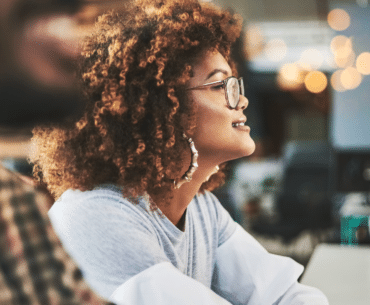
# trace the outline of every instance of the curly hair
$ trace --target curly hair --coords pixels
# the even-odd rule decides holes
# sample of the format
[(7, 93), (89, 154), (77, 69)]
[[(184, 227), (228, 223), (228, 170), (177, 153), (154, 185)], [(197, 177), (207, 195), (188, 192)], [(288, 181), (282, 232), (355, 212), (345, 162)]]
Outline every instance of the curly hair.
[[(192, 65), (204, 51), (215, 50), (223, 54), (235, 73), (235, 66), (230, 58), (232, 44), (240, 34), (241, 20), (238, 15), (233, 15), (210, 4), (202, 4), (194, 0), (138, 0), (130, 4), (122, 11), (112, 11), (99, 17), (93, 33), (83, 41), (83, 49), (79, 64), (79, 71), (83, 92), (86, 99), (86, 108), (82, 117), (70, 127), (52, 126), (40, 126), (33, 130), (33, 141), (36, 147), (36, 153), (31, 160), (34, 164), (34, 174), (41, 179), (56, 198), (69, 188), (84, 190), (89, 190), (102, 183), (112, 182), (123, 186), (134, 196), (145, 194), (169, 194), (173, 188), (173, 180), (169, 177), (179, 177), (185, 155), (190, 150), (181, 134), (192, 135), (195, 125), (196, 105), (185, 92), (187, 82), (192, 75)], [(213, 189), (223, 182), (224, 174), (220, 171), (203, 184), (200, 191)]]

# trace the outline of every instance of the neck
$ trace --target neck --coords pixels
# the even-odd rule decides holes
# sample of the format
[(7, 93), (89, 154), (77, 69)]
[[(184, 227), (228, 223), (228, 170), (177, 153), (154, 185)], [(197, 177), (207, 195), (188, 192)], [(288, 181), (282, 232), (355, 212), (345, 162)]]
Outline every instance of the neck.
[(191, 201), (198, 192), (201, 186), (214, 171), (217, 164), (209, 165), (203, 164), (199, 162), (199, 166), (195, 173), (194, 173), (191, 181), (183, 184), (180, 188), (173, 191), (173, 196), (168, 203), (162, 204), (157, 204), (160, 209), (167, 218), (176, 226), (180, 229), (183, 229), (181, 219), (185, 212), (187, 207)]

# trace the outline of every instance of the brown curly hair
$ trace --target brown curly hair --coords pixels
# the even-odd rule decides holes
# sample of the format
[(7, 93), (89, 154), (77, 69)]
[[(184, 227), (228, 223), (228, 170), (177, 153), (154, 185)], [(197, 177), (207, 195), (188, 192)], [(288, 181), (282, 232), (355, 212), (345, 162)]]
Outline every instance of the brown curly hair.
[[(123, 11), (112, 11), (99, 17), (93, 34), (85, 39), (81, 58), (79, 62), (81, 82), (86, 102), (86, 109), (82, 118), (71, 127), (44, 126), (35, 128), (33, 140), (37, 149), (31, 160), (35, 165), (34, 170), (35, 176), (40, 177), (54, 196), (58, 197), (69, 188), (84, 190), (89, 190), (102, 183), (112, 182), (123, 186), (134, 196), (145, 193), (167, 196), (173, 188), (173, 177), (179, 177), (185, 155), (190, 149), (181, 134), (192, 135), (195, 127), (196, 104), (185, 94), (186, 84), (192, 74), (192, 63), (205, 51), (216, 50), (226, 58), (235, 73), (235, 66), (230, 58), (231, 45), (239, 35), (241, 28), (241, 20), (239, 16), (233, 15), (210, 4), (201, 4), (195, 0), (139, 0), (127, 5)], [(223, 181), (224, 173), (220, 171), (203, 184), (200, 191), (214, 189)]]

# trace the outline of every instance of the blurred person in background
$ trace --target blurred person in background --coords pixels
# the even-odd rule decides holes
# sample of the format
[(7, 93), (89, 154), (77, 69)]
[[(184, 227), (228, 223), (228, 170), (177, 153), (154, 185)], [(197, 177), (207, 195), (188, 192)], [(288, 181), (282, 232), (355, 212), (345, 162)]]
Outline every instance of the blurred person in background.
[[(73, 15), (77, 10), (79, 5), (78, 0), (0, 0), (0, 127), (2, 134), (11, 141), (0, 143), (1, 150), (7, 150), (10, 145), (15, 144), (16, 137), (37, 123), (44, 122), (60, 122), (68, 116), (75, 114), (82, 108), (75, 80), (74, 65), (78, 50), (74, 33), (76, 25)], [(67, 255), (52, 228), (48, 219), (47, 214), (52, 202), (50, 195), (41, 187), (36, 186), (30, 176), (33, 168), (23, 159), (2, 159), (4, 166), (0, 165), (0, 305), (18, 304), (102, 304), (106, 302), (93, 292), (83, 280), (81, 273), (71, 258)], [(7, 151), (0, 151), (1, 156), (7, 155)]]
[(78, 54), (77, 41), (75, 34), (76, 24), (71, 15), (78, 9), (78, 0), (1, 0), (0, 5), (0, 54), (1, 58), (0, 65), (0, 91), (1, 101), (0, 122), (1, 126), (21, 127), (45, 121), (59, 121), (81, 108), (75, 78), (74, 60)]
[(237, 77), (235, 66), (230, 54), (231, 45), (240, 34), (241, 24), (240, 18), (210, 4), (191, 0), (145, 0), (132, 3), (121, 13), (113, 11), (100, 17), (95, 27), (95, 32), (84, 41), (81, 62), (81, 75), (87, 106), (82, 118), (68, 126), (42, 126), (34, 129), (34, 142), (37, 148), (33, 158), (36, 176), (41, 177), (57, 200), (49, 212), (52, 223), (66, 248), (79, 265), (87, 281), (101, 295), (115, 302), (144, 305), (221, 304), (278, 305), (328, 304), (325, 297), (318, 289), (298, 284), (297, 279), (304, 268), (289, 258), (270, 254), (250, 235), (234, 221), (211, 192), (223, 180), (224, 162), (252, 154), (255, 148), (243, 111), (249, 103), (243, 92), (243, 81)]

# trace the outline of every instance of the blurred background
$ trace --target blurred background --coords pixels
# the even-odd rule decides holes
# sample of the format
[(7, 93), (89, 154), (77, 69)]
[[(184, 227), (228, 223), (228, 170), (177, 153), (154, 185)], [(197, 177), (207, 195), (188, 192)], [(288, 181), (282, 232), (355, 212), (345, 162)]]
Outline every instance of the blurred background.
[(370, 6), (367, 0), (325, 1), (318, 0), (304, 1), (289, 0), (231, 1), (214, 0), (219, 4), (241, 14), (244, 20), (244, 32), (234, 51), (239, 65), (239, 72), (246, 80), (246, 95), (250, 102), (246, 113), (252, 136), (257, 145), (256, 152), (250, 157), (232, 162), (226, 185), (215, 192), (229, 212), (271, 252), (290, 256), (306, 266), (315, 247), (320, 243), (369, 245), (369, 238), (370, 144)]
[[(243, 16), (244, 22), (242, 35), (235, 45), (234, 52), (240, 75), (245, 78), (246, 94), (250, 103), (246, 113), (252, 136), (256, 143), (256, 151), (252, 156), (230, 162), (226, 184), (214, 192), (235, 220), (257, 238), (267, 250), (273, 253), (289, 256), (306, 266), (315, 248), (320, 243), (334, 244), (369, 245), (370, 184), (370, 6), (367, 0), (348, 0), (344, 1), (312, 0), (301, 1), (295, 0), (213, 0), (217, 4)], [(3, 167), (29, 176), (29, 169), (24, 161), (29, 151), (30, 131), (26, 128), (20, 133), (18, 128), (26, 126), (17, 126), (16, 131), (12, 128), (0, 128), (0, 156)], [(112, 7), (123, 5), (121, 1), (86, 1), (75, 14), (78, 35), (82, 36), (89, 31), (97, 15)]]

